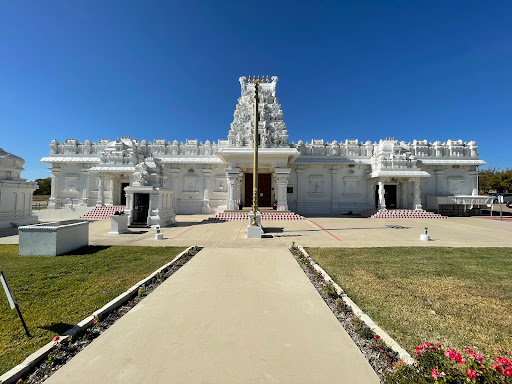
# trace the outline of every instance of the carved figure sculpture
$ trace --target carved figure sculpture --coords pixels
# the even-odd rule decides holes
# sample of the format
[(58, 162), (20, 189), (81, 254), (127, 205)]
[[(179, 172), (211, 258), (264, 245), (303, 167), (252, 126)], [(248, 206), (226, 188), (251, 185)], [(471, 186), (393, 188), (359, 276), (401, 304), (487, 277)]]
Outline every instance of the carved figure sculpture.
[(138, 186), (144, 186), (147, 180), (148, 173), (147, 169), (147, 165), (143, 162), (138, 164), (135, 167), (135, 171), (132, 175), (132, 181), (133, 185)]

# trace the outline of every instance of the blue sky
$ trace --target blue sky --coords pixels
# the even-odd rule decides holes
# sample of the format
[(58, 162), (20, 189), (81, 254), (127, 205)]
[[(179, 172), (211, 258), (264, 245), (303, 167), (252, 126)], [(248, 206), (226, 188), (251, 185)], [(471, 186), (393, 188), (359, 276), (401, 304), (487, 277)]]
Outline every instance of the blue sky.
[(279, 75), (277, 94), (291, 140), (343, 140), (347, 138), (376, 141), (387, 136), (406, 141), (416, 139), (478, 141), (480, 157), (491, 167), (512, 168), (511, 134), (512, 114), (512, 1), (393, 1), (288, 2), (194, 1), (0, 1), (0, 147), (26, 159), (24, 177), (30, 180), (50, 175), (40, 158), (48, 155), (50, 140), (115, 138), (122, 136), (150, 140), (158, 138), (181, 141), (190, 138), (216, 140), (226, 138), (240, 90), (237, 77), (253, 75)]

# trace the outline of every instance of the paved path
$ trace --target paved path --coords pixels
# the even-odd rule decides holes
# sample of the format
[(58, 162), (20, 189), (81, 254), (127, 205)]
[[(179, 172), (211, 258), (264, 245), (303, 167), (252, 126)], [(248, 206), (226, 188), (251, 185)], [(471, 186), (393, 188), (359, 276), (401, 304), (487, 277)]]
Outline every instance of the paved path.
[(378, 383), (378, 378), (357, 348), (318, 294), (287, 249), (281, 247), (256, 250), (233, 248), (206, 248), (49, 379), (47, 384), (66, 383), (315, 383)]

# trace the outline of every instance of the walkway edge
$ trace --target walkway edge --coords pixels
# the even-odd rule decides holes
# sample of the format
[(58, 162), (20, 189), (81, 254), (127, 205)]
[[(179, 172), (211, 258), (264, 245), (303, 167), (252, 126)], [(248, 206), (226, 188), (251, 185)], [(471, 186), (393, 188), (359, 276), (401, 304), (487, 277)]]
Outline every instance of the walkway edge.
[(345, 302), (346, 305), (350, 307), (356, 316), (362, 321), (374, 332), (380, 336), (380, 340), (384, 342), (387, 346), (398, 354), (401, 360), (408, 364), (413, 364), (415, 361), (409, 353), (404, 349), (390, 336), (381, 328), (352, 301), (344, 291), (313, 259), (302, 246), (296, 246), (306, 257), (309, 262), (317, 272), (321, 273), (325, 281), (332, 283), (341, 299)]
[[(60, 336), (59, 342), (65, 341), (69, 337), (73, 336), (87, 329), (93, 324), (93, 320), (95, 316), (101, 319), (120, 306), (137, 294), (139, 287), (149, 282), (159, 273), (173, 264), (195, 246), (190, 246), (179, 254), (173, 260), (159, 268), (149, 276), (138, 282), (126, 291), (115, 298), (101, 308), (97, 310)], [(53, 341), (48, 343), (27, 357), (24, 361), (5, 373), (0, 378), (0, 384), (9, 384), (14, 383), (26, 373), (36, 366), (56, 348), (56, 343)]]

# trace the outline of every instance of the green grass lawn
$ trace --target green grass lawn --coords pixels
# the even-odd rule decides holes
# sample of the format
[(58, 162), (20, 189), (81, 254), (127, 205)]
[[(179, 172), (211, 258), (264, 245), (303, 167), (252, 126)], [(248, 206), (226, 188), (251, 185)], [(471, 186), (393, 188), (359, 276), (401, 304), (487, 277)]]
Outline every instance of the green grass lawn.
[(367, 314), (409, 352), (413, 353), (416, 346), (426, 341), (430, 341), (458, 349), (468, 346), (492, 357), (499, 355), (512, 355), (512, 248), (466, 248), (396, 247), (392, 248), (335, 248), (307, 248), (308, 252)]
[(62, 333), (148, 275), (171, 260), (185, 248), (170, 247), (86, 247), (74, 252), (78, 254), (53, 257), (18, 257), (18, 245), (0, 245), (0, 268), (4, 273), (22, 312), (32, 337), (27, 338), (15, 310), (10, 309), (3, 290), (0, 294), (0, 375), (21, 362), (29, 355), (48, 342), (56, 335)]

